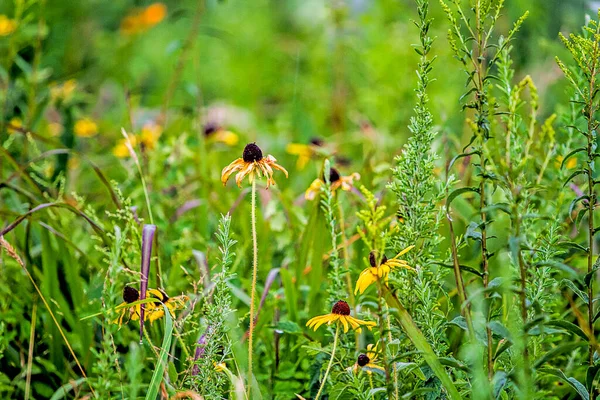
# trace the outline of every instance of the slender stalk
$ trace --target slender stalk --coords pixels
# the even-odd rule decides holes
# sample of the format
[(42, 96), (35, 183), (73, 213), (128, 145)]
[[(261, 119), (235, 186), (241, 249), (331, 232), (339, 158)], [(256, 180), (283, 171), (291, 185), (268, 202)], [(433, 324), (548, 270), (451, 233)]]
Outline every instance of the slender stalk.
[[(485, 179), (482, 177), (479, 188), (480, 192), (480, 217), (482, 221), (481, 232), (482, 236), (481, 243), (481, 247), (483, 271), (483, 283), (484, 289), (488, 288), (489, 280), (489, 269), (487, 245), (487, 228), (486, 230), (487, 216), (485, 210), (486, 205), (485, 198)], [(490, 381), (493, 379), (494, 373), (492, 348), (493, 344), (491, 328), (489, 326), (489, 305), (486, 314), (486, 325), (487, 347), (487, 367), (488, 377)], [(485, 300), (485, 304), (488, 305), (489, 301), (489, 295), (487, 289), (484, 294)], [(483, 154), (483, 148), (482, 150), (481, 157), (483, 166), (484, 161)]]
[[(586, 169), (588, 180), (588, 238), (587, 273), (591, 274), (593, 269), (594, 243), (594, 216), (593, 212), (596, 204), (596, 194), (594, 188), (594, 181), (593, 176), (594, 170), (592, 167), (595, 157), (596, 138), (594, 133), (597, 127), (594, 116), (597, 109), (594, 103), (594, 98), (596, 90), (595, 78), (597, 73), (598, 53), (598, 40), (594, 39), (593, 61), (590, 70), (590, 79), (587, 108), (587, 154), (588, 158), (585, 169)], [(589, 337), (593, 339), (595, 337), (593, 321), (594, 313), (594, 299), (593, 276), (588, 285), (588, 321)], [(592, 341), (590, 339), (588, 357), (588, 361), (590, 366), (594, 365), (593, 357), (595, 352)], [(593, 400), (595, 396), (593, 387), (590, 387), (590, 396)], [(596, 37), (600, 32), (600, 23), (596, 28)]]
[(35, 331), (37, 319), (37, 303), (36, 300), (33, 304), (31, 320), (30, 337), (28, 351), (28, 357), (26, 373), (26, 380), (24, 400), (28, 400), (30, 396), (31, 382), (32, 364), (34, 347), (35, 335)]
[(345, 222), (343, 209), (338, 196), (337, 203), (338, 208), (340, 223), (339, 221), (342, 246), (342, 255), (346, 272), (345, 274), (347, 287), (350, 303), (351, 308), (356, 311), (355, 306), (355, 298), (349, 269), (350, 269), (349, 257), (347, 245), (347, 238), (345, 232)]
[[(399, 386), (398, 373), (397, 369), (396, 362), (393, 362), (392, 367), (392, 372), (394, 380), (394, 399), (398, 400), (399, 398)], [(388, 333), (388, 339), (390, 343), (393, 339), (391, 329), (391, 318), (389, 312), (389, 308), (386, 302), (385, 307), (386, 314)]]
[(332, 348), (331, 357), (320, 387), (314, 400), (318, 400), (322, 392), (327, 380), (327, 378), (331, 369), (333, 362), (337, 345), (339, 333), (339, 324), (340, 323), (336, 324), (336, 329), (334, 337), (333, 347)]
[(380, 279), (377, 280), (378, 288), (378, 318), (380, 334), (381, 350), (385, 372), (385, 376), (386, 386), (388, 392), (388, 396), (390, 396), (390, 392), (389, 383), (390, 375), (389, 366), (387, 360), (387, 346), (386, 339), (383, 333), (385, 331), (384, 322), (383, 309), (382, 302), (384, 301), (383, 294), (382, 283)]
[(375, 399), (374, 392), (374, 385), (372, 375), (372, 373), (368, 372), (369, 381), (371, 390), (371, 395), (373, 399)]
[(251, 398), (252, 382), (252, 375), (253, 345), (254, 315), (255, 311), (255, 293), (257, 276), (258, 258), (257, 236), (256, 229), (256, 179), (252, 179), (252, 190), (251, 197), (252, 201), (251, 208), (251, 224), (252, 230), (253, 252), (253, 270), (251, 291), (250, 314), (249, 338), (248, 347), (248, 394)]
[(467, 304), (465, 307), (467, 297), (463, 279), (461, 273), (457, 250), (456, 237), (453, 226), (452, 220), (448, 212), (446, 215), (449, 225), (449, 229), (451, 242), (451, 248), (453, 263), (453, 267), (458, 295), (459, 297), (459, 305), (460, 311), (466, 322), (470, 338), (474, 340), (475, 338), (473, 325), (470, 313), (470, 308)]

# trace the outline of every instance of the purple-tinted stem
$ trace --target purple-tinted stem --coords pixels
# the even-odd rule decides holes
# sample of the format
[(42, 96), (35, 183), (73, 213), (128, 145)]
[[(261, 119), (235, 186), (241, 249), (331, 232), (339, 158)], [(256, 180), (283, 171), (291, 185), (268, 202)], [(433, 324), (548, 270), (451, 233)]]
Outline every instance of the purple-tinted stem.
[[(199, 358), (203, 358), (204, 357), (206, 341), (206, 336), (210, 330), (210, 326), (209, 326), (204, 334), (199, 338), (197, 342), (197, 346), (195, 351), (194, 362), (198, 360)], [(193, 368), (192, 369), (192, 376), (194, 376), (198, 374), (199, 370), (198, 364), (194, 364)]]
[[(154, 237), (156, 230), (156, 225), (147, 224), (143, 226), (142, 239), (141, 269), (140, 301), (146, 299), (146, 293), (148, 285), (148, 280)], [(140, 343), (142, 343), (145, 311), (145, 304), (140, 304)]]

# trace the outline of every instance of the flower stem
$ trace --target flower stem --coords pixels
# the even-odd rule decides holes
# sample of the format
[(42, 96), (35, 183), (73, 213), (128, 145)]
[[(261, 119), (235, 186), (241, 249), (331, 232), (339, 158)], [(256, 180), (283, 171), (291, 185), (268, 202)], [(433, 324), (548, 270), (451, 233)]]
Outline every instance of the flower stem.
[(374, 385), (372, 375), (371, 373), (368, 374), (371, 390), (371, 395), (373, 399), (375, 399), (374, 392)]
[(338, 340), (339, 328), (339, 324), (337, 324), (334, 339), (330, 360), (324, 376), (320, 387), (314, 400), (318, 400), (321, 394), (326, 383), (327, 379), (328, 376), (333, 363), (334, 358)]
[(254, 320), (255, 292), (257, 276), (258, 256), (256, 225), (256, 178), (252, 182), (252, 190), (251, 197), (252, 201), (251, 210), (251, 224), (252, 230), (253, 252), (253, 270), (251, 291), (250, 312), (249, 332), (248, 353), (248, 394), (251, 399), (252, 388), (253, 346), (253, 340)]

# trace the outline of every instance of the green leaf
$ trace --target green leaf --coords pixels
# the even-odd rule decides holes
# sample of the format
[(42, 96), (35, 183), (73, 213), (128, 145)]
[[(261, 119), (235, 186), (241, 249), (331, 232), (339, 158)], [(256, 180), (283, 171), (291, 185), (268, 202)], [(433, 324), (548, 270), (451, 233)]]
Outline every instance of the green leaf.
[(568, 321), (562, 320), (554, 320), (548, 321), (543, 323), (544, 326), (548, 326), (552, 327), (561, 328), (566, 330), (571, 333), (580, 337), (586, 341), (590, 340), (583, 331), (583, 330), (576, 325)]
[(586, 386), (589, 392), (593, 389), (593, 383), (597, 375), (600, 370), (600, 365), (593, 365), (588, 367), (586, 374)]
[(466, 193), (474, 192), (475, 193), (479, 193), (479, 188), (473, 187), (464, 187), (456, 189), (449, 194), (446, 202), (446, 206), (449, 208), (452, 202), (456, 197)]
[(580, 395), (583, 400), (589, 400), (589, 394), (584, 385), (576, 379), (572, 377), (567, 377), (561, 370), (554, 368), (547, 367), (538, 369), (538, 372), (547, 374), (555, 376), (561, 379), (567, 383)]
[(577, 272), (567, 265), (558, 261), (548, 260), (546, 261), (541, 261), (534, 264), (533, 267), (537, 268), (542, 267), (548, 267), (555, 268), (567, 273), (568, 274), (574, 278), (577, 278), (578, 275)]
[(558, 246), (563, 247), (571, 248), (580, 250), (583, 252), (587, 253), (588, 250), (589, 249), (575, 242), (569, 241), (558, 242)]
[(68, 393), (79, 386), (84, 382), (86, 381), (86, 378), (80, 378), (78, 379), (63, 385), (54, 393), (50, 399), (51, 400), (59, 400), (67, 397)]
[(423, 334), (417, 326), (408, 312), (403, 306), (398, 299), (390, 290), (386, 285), (383, 285), (383, 293), (389, 306), (394, 309), (394, 315), (400, 323), (409, 339), (422, 354), (424, 359), (445, 388), (450, 399), (455, 400), (461, 400), (462, 397), (456, 388), (451, 378), (438, 359), (430, 344), (427, 341)]
[[(483, 273), (470, 266), (464, 265), (461, 264), (460, 267), (461, 271), (466, 271), (474, 274), (480, 277), (483, 277)], [(439, 262), (432, 262), (432, 264), (441, 266), (445, 268), (453, 269), (455, 267), (451, 264), (450, 264)]]
[(579, 169), (571, 174), (565, 181), (563, 184), (563, 187), (567, 185), (572, 179), (579, 175), (583, 174), (587, 174), (587, 170), (583, 169)]
[(151, 379), (145, 399), (148, 400), (156, 400), (159, 390), (160, 385), (163, 379), (165, 369), (167, 362), (168, 352), (171, 346), (173, 326), (172, 318), (169, 310), (163, 303), (162, 305), (165, 314), (164, 335), (158, 360), (156, 362), (155, 369)]
[(583, 300), (585, 304), (589, 304), (589, 300), (588, 295), (578, 288), (577, 287), (574, 282), (568, 279), (564, 279), (560, 282), (560, 286), (567, 287), (573, 291), (577, 296)]

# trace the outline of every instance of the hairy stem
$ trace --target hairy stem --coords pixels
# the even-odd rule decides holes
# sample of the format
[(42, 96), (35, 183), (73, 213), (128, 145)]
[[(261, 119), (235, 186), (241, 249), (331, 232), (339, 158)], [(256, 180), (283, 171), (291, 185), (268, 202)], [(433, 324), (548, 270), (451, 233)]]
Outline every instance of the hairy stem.
[(333, 362), (337, 345), (339, 333), (339, 324), (340, 323), (336, 324), (336, 329), (334, 337), (334, 340), (330, 359), (324, 376), (319, 389), (316, 396), (314, 400), (318, 400), (322, 392), (327, 380), (327, 378), (331, 369)]
[(255, 304), (255, 293), (257, 276), (258, 258), (257, 233), (256, 232), (256, 179), (252, 179), (252, 190), (251, 197), (252, 201), (251, 208), (251, 220), (253, 249), (253, 270), (251, 290), (250, 313), (249, 331), (248, 354), (248, 394), (251, 399), (252, 381), (253, 340)]

